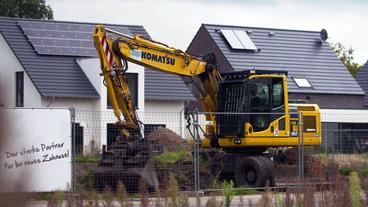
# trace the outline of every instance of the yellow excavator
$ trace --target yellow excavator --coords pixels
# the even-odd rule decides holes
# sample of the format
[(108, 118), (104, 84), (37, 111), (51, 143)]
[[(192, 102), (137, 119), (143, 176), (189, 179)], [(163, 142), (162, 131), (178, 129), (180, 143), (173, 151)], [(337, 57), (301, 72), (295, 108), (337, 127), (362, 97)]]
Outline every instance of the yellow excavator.
[[(157, 70), (190, 78), (200, 93), (200, 100), (207, 122), (203, 135), (200, 140), (200, 148), (218, 149), (226, 153), (223, 171), (234, 175), (235, 184), (239, 186), (245, 185), (259, 187), (265, 185), (267, 179), (272, 180), (273, 160), (264, 153), (271, 148), (298, 146), (302, 139), (304, 146), (316, 146), (321, 144), (321, 125), (319, 107), (314, 104), (288, 104), (287, 72), (270, 70), (266, 71), (253, 70), (221, 74), (216, 64), (216, 57), (211, 53), (201, 57), (196, 57), (177, 49), (147, 38), (142, 35), (131, 36), (106, 28), (102, 25), (97, 25), (94, 30), (93, 39), (101, 64), (102, 75), (121, 133), (110, 150), (103, 149), (102, 159), (99, 167), (95, 172), (95, 181), (100, 187), (105, 185), (114, 186), (120, 179), (126, 186), (129, 181), (125, 173), (135, 173), (146, 179), (149, 185), (157, 187), (157, 178), (150, 160), (150, 148), (149, 143), (143, 136), (144, 125), (138, 118), (128, 86), (126, 74), (129, 61), (153, 70)], [(303, 127), (298, 127), (301, 120)]]

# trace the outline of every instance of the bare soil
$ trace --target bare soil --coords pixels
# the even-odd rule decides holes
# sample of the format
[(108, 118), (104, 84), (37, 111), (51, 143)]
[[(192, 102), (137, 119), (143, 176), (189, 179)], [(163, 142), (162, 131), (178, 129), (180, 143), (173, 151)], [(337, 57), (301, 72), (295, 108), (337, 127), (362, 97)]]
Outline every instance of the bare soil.
[(162, 128), (152, 132), (148, 137), (148, 140), (152, 142), (154, 149), (161, 151), (164, 150), (169, 151), (188, 150), (191, 148), (190, 147), (183, 138), (176, 133), (166, 128)]

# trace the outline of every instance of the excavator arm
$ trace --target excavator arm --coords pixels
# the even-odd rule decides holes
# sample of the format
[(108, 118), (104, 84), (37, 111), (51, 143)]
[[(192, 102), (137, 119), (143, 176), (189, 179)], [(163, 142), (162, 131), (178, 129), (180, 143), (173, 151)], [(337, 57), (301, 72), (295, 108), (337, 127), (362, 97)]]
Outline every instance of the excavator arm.
[[(97, 50), (101, 65), (102, 74), (115, 115), (120, 123), (127, 129), (140, 129), (142, 137), (142, 125), (138, 118), (131, 96), (125, 73), (128, 68), (127, 61), (152, 69), (192, 78), (201, 95), (204, 110), (208, 112), (217, 112), (217, 92), (219, 83), (222, 79), (216, 65), (216, 61), (214, 55), (210, 54), (200, 58), (192, 56), (182, 51), (166, 45), (146, 38), (140, 35), (136, 35), (133, 37), (106, 28), (102, 25), (96, 25), (93, 36), (95, 46)], [(215, 118), (208, 114), (207, 120), (212, 120)], [(128, 130), (122, 133), (128, 135)]]
[(96, 28), (95, 32), (93, 35), (94, 42), (100, 61), (102, 73), (101, 74), (104, 80), (104, 84), (107, 88), (108, 96), (113, 108), (114, 113), (118, 120), (118, 124), (122, 126), (121, 131), (122, 136), (127, 137), (129, 136), (129, 131), (134, 130), (139, 130), (141, 135), (143, 135), (142, 131), (143, 127), (137, 115), (128, 86), (127, 78), (125, 74), (127, 68), (126, 61), (122, 61), (113, 53), (112, 48), (112, 39), (108, 38), (104, 32), (102, 32)]

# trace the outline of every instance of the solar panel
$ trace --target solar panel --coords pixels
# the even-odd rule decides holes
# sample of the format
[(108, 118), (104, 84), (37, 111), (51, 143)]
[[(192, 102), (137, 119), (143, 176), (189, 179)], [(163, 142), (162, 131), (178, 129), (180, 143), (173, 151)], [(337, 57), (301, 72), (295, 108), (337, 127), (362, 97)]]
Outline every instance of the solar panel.
[(229, 30), (221, 29), (221, 33), (223, 34), (225, 38), (232, 48), (233, 49), (244, 49), (243, 45), (241, 43), (237, 37), (236, 37), (234, 32), (232, 31), (234, 30)]
[(221, 29), (221, 33), (222, 33), (226, 40), (230, 45), (232, 49), (240, 49), (253, 50), (257, 50), (257, 48), (249, 37), (247, 33), (245, 31), (241, 30), (231, 30)]
[(249, 37), (247, 33), (245, 32), (247, 31), (241, 30), (234, 30), (234, 32), (237, 37), (241, 43), (243, 45), (244, 49), (251, 50), (257, 50), (257, 48), (250, 38)]
[[(93, 57), (98, 56), (93, 43), (92, 36), (93, 30), (95, 26), (91, 24), (64, 23), (48, 22), (19, 21), (18, 21), (18, 24), (21, 28), (28, 39), (31, 43), (37, 53), (41, 55), (53, 55), (72, 56)], [(128, 27), (124, 26), (107, 26), (106, 27), (125, 34), (132, 35)]]
[(128, 29), (130, 28), (124, 27), (111, 26), (107, 27), (111, 29), (119, 32), (125, 34), (132, 36), (132, 34), (130, 30)]

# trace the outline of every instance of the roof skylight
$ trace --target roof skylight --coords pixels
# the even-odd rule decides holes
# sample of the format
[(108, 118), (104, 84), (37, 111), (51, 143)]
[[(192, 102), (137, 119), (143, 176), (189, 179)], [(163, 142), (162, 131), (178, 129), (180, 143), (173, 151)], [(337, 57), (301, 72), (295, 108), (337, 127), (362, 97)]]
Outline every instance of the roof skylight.
[(299, 88), (310, 88), (312, 87), (309, 81), (305, 78), (297, 78), (293, 77), (293, 79)]

